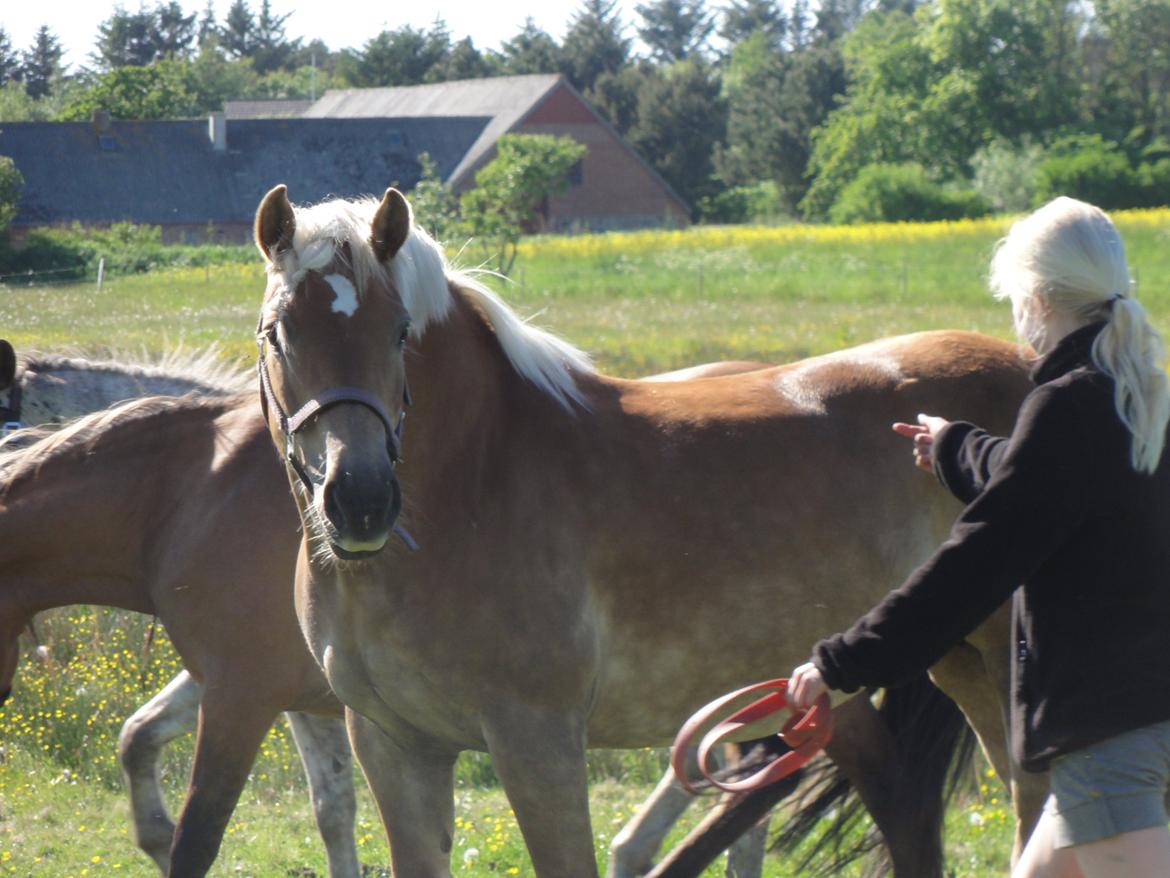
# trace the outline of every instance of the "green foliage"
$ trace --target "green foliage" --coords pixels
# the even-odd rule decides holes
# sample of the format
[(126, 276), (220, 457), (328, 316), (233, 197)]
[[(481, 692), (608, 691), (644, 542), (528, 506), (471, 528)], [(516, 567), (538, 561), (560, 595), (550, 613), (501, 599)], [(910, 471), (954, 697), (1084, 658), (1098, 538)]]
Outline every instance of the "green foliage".
[(254, 247), (240, 245), (175, 245), (162, 243), (160, 227), (118, 222), (107, 228), (86, 228), (75, 222), (70, 228), (37, 229), (30, 232), (19, 248), (0, 241), (0, 273), (9, 275), (28, 272), (53, 272), (59, 279), (92, 277), (103, 259), (106, 271), (123, 274), (144, 272), (167, 266), (199, 266), (232, 263), (250, 263), (255, 257)]
[(2, 240), (10, 224), (17, 214), (21, 192), (24, 184), (24, 179), (12, 159), (6, 156), (0, 156), (0, 240)]
[(1065, 138), (1053, 145), (1037, 168), (1036, 203), (1043, 203), (1061, 194), (1082, 199), (1108, 210), (1133, 205), (1138, 195), (1138, 177), (1127, 155), (1114, 143), (1103, 140), (1099, 135)]
[(50, 94), (63, 72), (61, 63), (64, 53), (59, 40), (46, 25), (36, 31), (33, 45), (24, 53), (21, 68), (21, 78), (30, 97), (35, 98), (43, 98)]
[(502, 44), (498, 53), (500, 73), (506, 75), (515, 75), (558, 72), (561, 66), (561, 51), (555, 40), (538, 26), (530, 15), (519, 33)]
[(770, 223), (776, 221), (783, 213), (779, 189), (774, 181), (766, 180), (757, 183), (725, 188), (710, 196), (705, 196), (699, 200), (696, 212), (700, 221), (710, 223)]
[(985, 215), (988, 211), (987, 205), (972, 190), (950, 190), (931, 180), (922, 165), (908, 163), (904, 164), (875, 164), (863, 168), (854, 180), (845, 187), (829, 212), (831, 221), (840, 224), (867, 222), (929, 221), (964, 219)]
[(638, 33), (654, 60), (668, 64), (704, 54), (707, 47), (707, 42), (715, 27), (714, 17), (706, 8), (702, 0), (648, 0), (635, 8), (643, 23), (637, 29)]
[(179, 2), (157, 2), (152, 9), (142, 5), (133, 13), (117, 6), (111, 16), (100, 24), (93, 58), (101, 69), (106, 71), (125, 66), (144, 66), (159, 58), (185, 56), (190, 50), (196, 35), (195, 14), (185, 15)]
[(568, 187), (568, 171), (585, 155), (586, 147), (567, 137), (511, 134), (501, 137), (497, 144), (497, 156), (476, 174), (476, 186), (461, 196), (460, 207), (466, 232), (474, 237), (499, 272), (507, 274), (515, 261), (518, 243), (524, 231), (539, 227), (541, 206), (549, 196), (557, 194)]
[(366, 42), (360, 51), (344, 50), (338, 62), (338, 75), (353, 87), (372, 87), (417, 84), (423, 82), (432, 68), (444, 60), (451, 48), (449, 29), (440, 19), (428, 31), (405, 25), (394, 30), (384, 30)]
[(714, 177), (713, 148), (723, 139), (726, 128), (726, 103), (722, 97), (718, 74), (712, 66), (696, 59), (675, 63), (662, 75), (648, 77), (638, 93), (638, 116), (627, 135), (629, 142), (675, 190), (688, 205), (694, 206), (700, 198), (714, 194), (719, 185)]
[(62, 109), (61, 118), (65, 120), (84, 121), (90, 119), (96, 111), (105, 111), (113, 119), (134, 120), (178, 118), (195, 116), (199, 110), (197, 97), (188, 86), (187, 65), (181, 61), (169, 59), (143, 67), (120, 67), (98, 77), (91, 88), (76, 96)]
[(993, 211), (1000, 213), (1017, 213), (1027, 211), (1036, 203), (1037, 167), (1043, 155), (1042, 146), (1028, 141), (1017, 147), (1002, 138), (977, 151), (971, 159), (974, 189), (989, 205)]
[(604, 73), (614, 73), (623, 68), (630, 61), (631, 41), (624, 34), (624, 26), (617, 10), (617, 0), (584, 0), (571, 19), (561, 49), (563, 71), (577, 89), (583, 93), (589, 92)]
[(450, 188), (438, 176), (435, 163), (425, 151), (417, 156), (421, 169), (420, 178), (408, 195), (416, 223), (425, 229), (438, 241), (445, 241), (454, 235), (458, 222), (459, 201)]

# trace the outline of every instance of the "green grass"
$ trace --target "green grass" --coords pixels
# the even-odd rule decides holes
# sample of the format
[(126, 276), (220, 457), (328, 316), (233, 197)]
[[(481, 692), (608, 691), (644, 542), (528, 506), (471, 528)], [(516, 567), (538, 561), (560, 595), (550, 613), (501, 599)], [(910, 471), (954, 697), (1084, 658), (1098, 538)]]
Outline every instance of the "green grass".
[[(965, 328), (1010, 337), (1010, 314), (984, 291), (987, 260), (1006, 223), (941, 228), (916, 237), (896, 228), (862, 227), (848, 241), (827, 233), (777, 242), (746, 230), (721, 230), (718, 242), (705, 229), (676, 235), (535, 240), (525, 247), (512, 282), (495, 284), (515, 307), (593, 354), (602, 370), (621, 375), (645, 374), (716, 359), (786, 361), (888, 335), (930, 328)], [(47, 665), (24, 662), (11, 703), (0, 712), (0, 875), (58, 878), (106, 875), (153, 876), (154, 869), (134, 847), (113, 749), (120, 723), (179, 668), (165, 637), (144, 653), (146, 620), (108, 611), (77, 609), (47, 614), (40, 627), (54, 659)], [(94, 284), (0, 287), (0, 333), (21, 348), (157, 354), (170, 348), (218, 345), (228, 359), (249, 367), (254, 356), (252, 330), (265, 279), (258, 261), (250, 265), (222, 265), (107, 278), (100, 292)], [(324, 860), (290, 738), (282, 726), (269, 737), (226, 837), (213, 876), (324, 876)], [(483, 756), (469, 753), (458, 764), (458, 821), (452, 864), (456, 875), (532, 875), (515, 822)], [(947, 820), (948, 868), (955, 878), (981, 878), (1006, 872), (1011, 833), (1003, 789), (980, 775)], [(662, 751), (593, 754), (590, 762), (594, 826), (600, 863), (614, 833), (629, 818), (665, 765)], [(1170, 327), (1170, 213), (1121, 224), (1135, 272), (1155, 324)], [(378, 876), (389, 860), (380, 827), (363, 788), (358, 833), (362, 861)], [(163, 764), (163, 779), (174, 809), (182, 797), (191, 743), (172, 746)], [(796, 871), (773, 856), (766, 865), (768, 878), (794, 878)], [(702, 816), (697, 807), (671, 837), (676, 840)]]

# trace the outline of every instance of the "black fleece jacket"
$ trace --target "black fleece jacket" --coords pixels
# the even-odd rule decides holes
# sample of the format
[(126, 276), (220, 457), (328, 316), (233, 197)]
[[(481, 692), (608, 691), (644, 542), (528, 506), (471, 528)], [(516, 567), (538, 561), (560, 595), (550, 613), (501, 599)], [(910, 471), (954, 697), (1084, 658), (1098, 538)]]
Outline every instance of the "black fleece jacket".
[(1115, 412), (1112, 380), (1091, 363), (1090, 348), (1103, 323), (1067, 335), (1032, 371), (1037, 388), (1023, 401), (1012, 436), (998, 439), (963, 421), (948, 426), (936, 439), (936, 472), (945, 486), (967, 505), (944, 544), (903, 584), (847, 631), (817, 643), (812, 658), (831, 688), (847, 691), (898, 684), (936, 662), (1014, 594), (1015, 649), (1012, 658), (1011, 743), (1016, 756), (1030, 770), (1044, 770), (1051, 758), (1144, 725), (1170, 719), (1170, 454), (1164, 454), (1155, 474), (1136, 473), (1130, 462), (1131, 436)]

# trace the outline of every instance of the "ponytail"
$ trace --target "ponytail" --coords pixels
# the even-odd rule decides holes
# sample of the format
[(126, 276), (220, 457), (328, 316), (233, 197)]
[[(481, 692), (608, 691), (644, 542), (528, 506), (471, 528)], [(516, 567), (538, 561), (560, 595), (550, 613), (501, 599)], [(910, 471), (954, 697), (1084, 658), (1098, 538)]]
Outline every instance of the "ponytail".
[(1101, 370), (1113, 378), (1115, 407), (1117, 414), (1132, 434), (1131, 463), (1136, 471), (1149, 473), (1155, 472), (1162, 455), (1167, 424), (1170, 419), (1170, 381), (1165, 370), (1165, 349), (1161, 337), (1148, 321), (1145, 310), (1138, 301), (1126, 295), (1112, 300), (1109, 319), (1093, 344), (1092, 359)]

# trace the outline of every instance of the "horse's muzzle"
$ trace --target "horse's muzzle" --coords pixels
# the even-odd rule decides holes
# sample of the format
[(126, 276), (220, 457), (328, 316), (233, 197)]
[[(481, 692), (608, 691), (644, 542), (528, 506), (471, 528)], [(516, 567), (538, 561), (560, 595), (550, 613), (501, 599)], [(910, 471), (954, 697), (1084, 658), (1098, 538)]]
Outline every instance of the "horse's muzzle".
[(381, 552), (389, 538), (400, 511), (402, 503), (401, 488), (392, 472), (384, 478), (358, 478), (348, 474), (326, 482), (321, 493), (321, 511), (325, 520), (332, 551), (340, 558), (347, 560), (360, 560)]

